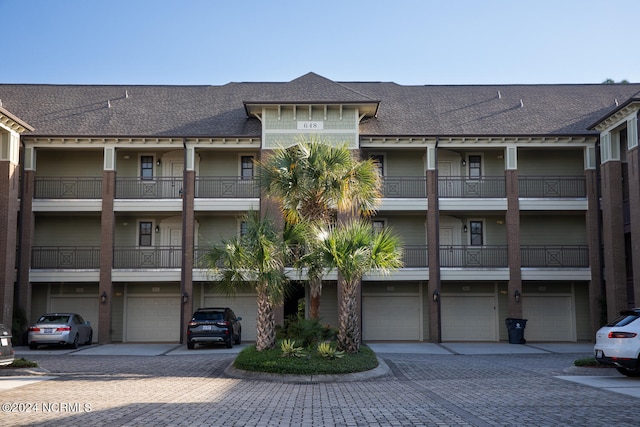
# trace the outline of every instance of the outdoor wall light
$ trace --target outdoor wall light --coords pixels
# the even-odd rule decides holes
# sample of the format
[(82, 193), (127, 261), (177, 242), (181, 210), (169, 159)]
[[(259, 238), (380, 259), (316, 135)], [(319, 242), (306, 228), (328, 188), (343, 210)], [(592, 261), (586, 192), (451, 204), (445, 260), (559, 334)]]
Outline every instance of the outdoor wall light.
[(106, 291), (103, 291), (103, 292), (100, 297), (101, 303), (104, 304), (105, 304), (107, 300), (107, 296)]
[(161, 161), (159, 158), (156, 162), (156, 165), (159, 166), (161, 165)]
[(436, 289), (433, 293), (433, 300), (434, 302), (438, 302), (440, 298), (439, 292)]
[(462, 166), (466, 166), (466, 160), (464, 159), (463, 158), (461, 162)]
[(184, 292), (182, 296), (183, 300), (183, 303), (186, 304), (188, 302), (189, 296), (187, 292)]
[(515, 290), (514, 295), (515, 302), (520, 302), (520, 299), (521, 295), (519, 291), (517, 290)]
[(156, 225), (155, 230), (156, 233), (159, 233), (160, 229), (158, 225)]
[(468, 228), (466, 224), (463, 226), (463, 232), (466, 233), (468, 232)]

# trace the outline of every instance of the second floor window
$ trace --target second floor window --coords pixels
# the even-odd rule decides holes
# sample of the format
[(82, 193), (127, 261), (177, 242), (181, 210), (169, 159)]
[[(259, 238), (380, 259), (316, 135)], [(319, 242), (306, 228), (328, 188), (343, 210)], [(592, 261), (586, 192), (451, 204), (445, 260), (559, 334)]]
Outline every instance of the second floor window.
[(470, 245), (475, 246), (483, 246), (483, 225), (482, 221), (470, 221)]
[(467, 158), (469, 158), (469, 178), (480, 178), (482, 174), (481, 165), (481, 156), (479, 155), (471, 155)]
[(254, 175), (254, 160), (253, 156), (241, 156), (241, 179), (252, 179)]
[(370, 157), (374, 162), (376, 164), (378, 173), (380, 177), (384, 177), (384, 155), (380, 154), (374, 154), (370, 155)]
[(143, 180), (151, 180), (154, 176), (153, 172), (154, 162), (153, 156), (140, 156), (140, 178)]
[(152, 222), (143, 221), (139, 223), (139, 246), (152, 246)]
[(375, 234), (379, 234), (380, 233), (384, 230), (385, 226), (385, 221), (383, 220), (373, 220), (372, 223), (373, 229)]

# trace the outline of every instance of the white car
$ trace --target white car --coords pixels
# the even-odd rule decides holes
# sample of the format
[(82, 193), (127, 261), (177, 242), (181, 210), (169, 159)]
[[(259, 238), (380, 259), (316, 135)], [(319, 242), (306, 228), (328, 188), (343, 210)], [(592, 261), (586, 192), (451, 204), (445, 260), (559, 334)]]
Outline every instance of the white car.
[(93, 332), (89, 322), (84, 320), (79, 314), (73, 313), (49, 313), (41, 316), (35, 324), (28, 328), (28, 344), (31, 350), (37, 349), (39, 345), (68, 345), (73, 348), (77, 348), (79, 344), (90, 345), (92, 342)]
[(596, 334), (596, 341), (594, 347), (595, 358), (597, 362), (603, 365), (615, 367), (621, 374), (632, 377), (640, 377), (640, 308), (634, 308), (634, 309), (621, 312), (621, 316), (598, 330)]

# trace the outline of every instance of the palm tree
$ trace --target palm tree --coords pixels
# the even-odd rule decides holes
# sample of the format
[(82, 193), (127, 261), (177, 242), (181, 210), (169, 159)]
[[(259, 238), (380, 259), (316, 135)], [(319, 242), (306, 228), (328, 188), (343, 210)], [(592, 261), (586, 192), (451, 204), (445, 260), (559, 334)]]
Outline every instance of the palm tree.
[[(305, 221), (326, 226), (330, 223), (335, 211), (344, 212), (359, 213), (366, 216), (375, 213), (375, 205), (380, 196), (381, 181), (376, 164), (371, 159), (362, 161), (356, 158), (346, 144), (337, 146), (315, 139), (308, 141), (301, 139), (291, 147), (277, 149), (262, 162), (258, 162), (258, 172), (262, 188), (279, 203), (287, 223), (294, 224)], [(305, 266), (310, 286), (311, 299), (310, 318), (318, 319), (324, 267), (307, 256), (309, 263)]]
[(368, 221), (360, 220), (354, 220), (349, 222), (329, 228), (319, 240), (316, 249), (327, 265), (337, 270), (341, 287), (339, 319), (338, 347), (342, 350), (353, 353), (358, 352), (361, 342), (357, 304), (357, 294), (358, 286), (363, 275), (373, 270), (383, 274), (388, 273), (390, 269), (402, 267), (402, 251), (398, 237), (394, 235), (390, 229), (386, 228), (379, 232), (375, 232), (372, 226)]
[(288, 247), (285, 243), (282, 235), (278, 233), (270, 220), (260, 218), (259, 212), (251, 211), (245, 216), (246, 226), (245, 231), (242, 236), (232, 238), (224, 241), (219, 245), (214, 245), (204, 257), (210, 270), (220, 275), (219, 286), (226, 295), (233, 295), (238, 287), (249, 285), (253, 287), (257, 294), (257, 326), (256, 347), (258, 351), (274, 348), (276, 344), (276, 336), (274, 307), (282, 302), (286, 284), (288, 280), (284, 273), (284, 266), (287, 255)]

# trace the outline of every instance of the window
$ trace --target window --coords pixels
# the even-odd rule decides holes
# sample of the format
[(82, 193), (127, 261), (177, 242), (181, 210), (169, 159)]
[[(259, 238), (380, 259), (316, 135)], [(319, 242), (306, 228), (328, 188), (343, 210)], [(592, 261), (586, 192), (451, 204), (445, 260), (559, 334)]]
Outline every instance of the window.
[(145, 222), (139, 222), (139, 246), (152, 246), (152, 222)]
[(143, 180), (152, 180), (154, 175), (153, 171), (154, 165), (154, 160), (153, 156), (140, 156), (140, 178)]
[(368, 157), (373, 160), (376, 165), (378, 169), (379, 176), (383, 177), (384, 175), (384, 155), (380, 154), (373, 154)]
[(248, 228), (247, 222), (245, 221), (240, 221), (239, 227), (239, 231), (240, 235), (241, 238), (246, 236), (248, 231), (247, 226)]
[(254, 175), (254, 156), (241, 156), (241, 179), (253, 179)]
[(470, 221), (470, 245), (475, 246), (479, 246), (483, 245), (483, 221)]
[(468, 159), (469, 159), (468, 165), (469, 169), (468, 174), (469, 178), (473, 178), (475, 179), (480, 178), (482, 173), (481, 168), (481, 155), (469, 155)]

